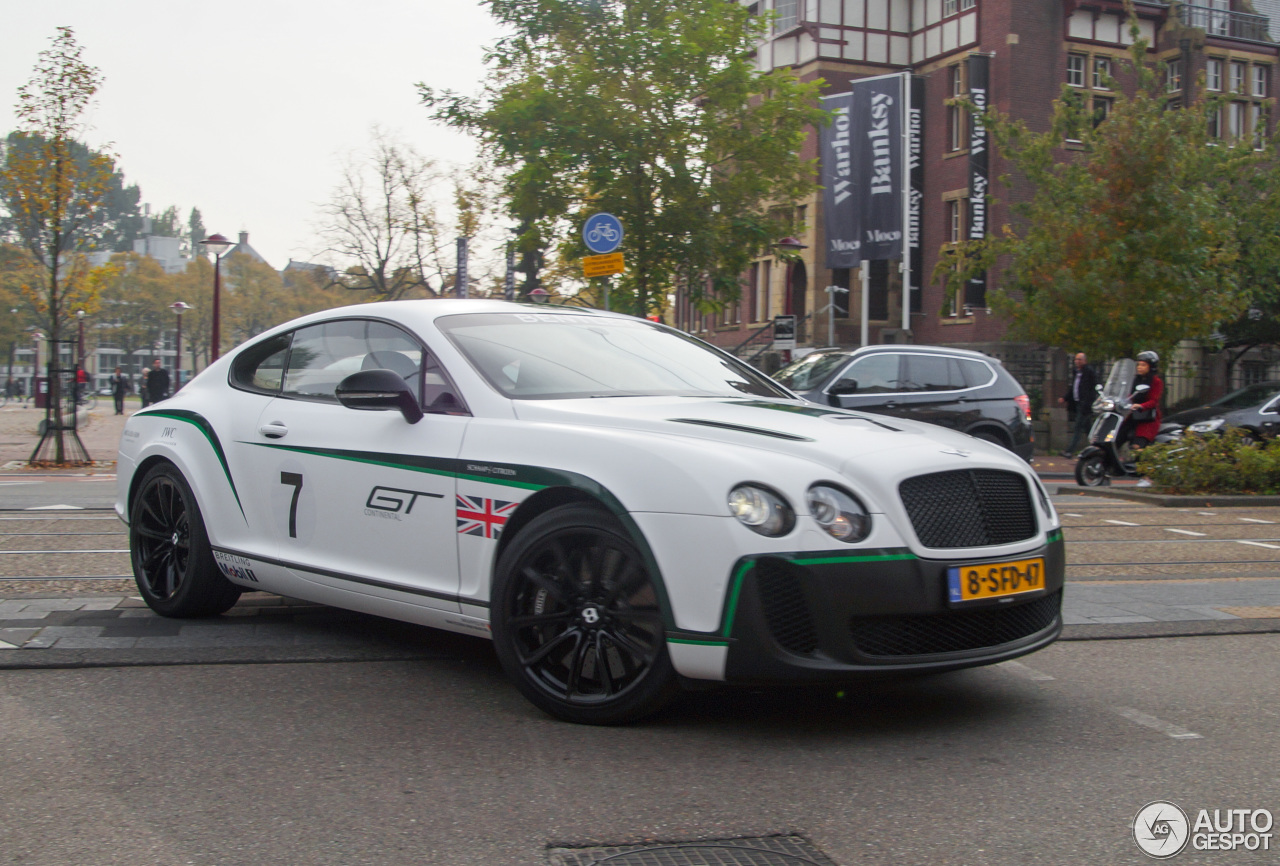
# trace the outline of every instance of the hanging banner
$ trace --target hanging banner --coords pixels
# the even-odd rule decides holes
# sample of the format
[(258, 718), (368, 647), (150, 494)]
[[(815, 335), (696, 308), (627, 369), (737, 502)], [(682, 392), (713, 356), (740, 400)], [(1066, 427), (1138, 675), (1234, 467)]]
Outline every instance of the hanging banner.
[(821, 167), (821, 182), (824, 188), (824, 223), (826, 238), (825, 268), (857, 268), (861, 258), (857, 212), (856, 186), (853, 171), (853, 156), (851, 130), (852, 93), (822, 98), (822, 108), (833, 113), (832, 122), (820, 130), (819, 136)]
[(908, 162), (909, 178), (907, 236), (908, 257), (907, 282), (906, 290), (909, 294), (909, 313), (923, 313), (921, 286), (924, 280), (923, 267), (923, 249), (921, 243), (921, 226), (924, 190), (923, 130), (925, 95), (925, 80), (923, 76), (908, 76), (907, 89), (910, 95), (908, 114)]
[[(970, 115), (969, 156), (968, 240), (983, 240), (988, 234), (989, 141), (989, 135), (980, 116)], [(979, 111), (986, 109), (989, 97), (989, 56), (974, 53), (967, 58), (967, 69), (970, 100)], [(968, 280), (963, 298), (965, 307), (972, 309), (986, 309), (987, 274), (983, 272)]]
[(852, 111), (856, 179), (861, 241), (861, 258), (867, 261), (900, 258), (903, 251), (903, 227), (904, 159), (902, 137), (902, 75), (892, 75), (852, 81), (853, 104)]

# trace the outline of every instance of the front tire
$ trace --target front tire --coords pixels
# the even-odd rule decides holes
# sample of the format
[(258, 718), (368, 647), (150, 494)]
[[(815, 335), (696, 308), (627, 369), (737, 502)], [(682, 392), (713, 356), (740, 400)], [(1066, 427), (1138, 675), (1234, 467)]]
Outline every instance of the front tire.
[(655, 583), (640, 552), (615, 518), (595, 507), (568, 504), (551, 510), (532, 520), (503, 553), (498, 564), (491, 609), (494, 645), (504, 670), (528, 700), (555, 718), (582, 724), (611, 725), (634, 721), (658, 711), (677, 691), (676, 676), (666, 648), (665, 629)]
[(130, 554), (136, 583), (143, 599), (151, 609), (163, 617), (192, 618), (218, 615), (233, 607), (242, 591), (223, 576), (215, 563), (198, 503), (180, 471), (171, 464), (163, 463), (155, 466), (146, 473), (132, 502), (130, 514)]
[(1075, 477), (1078, 485), (1088, 487), (1095, 487), (1104, 485), (1109, 480), (1105, 456), (1099, 452), (1079, 458), (1075, 468)]

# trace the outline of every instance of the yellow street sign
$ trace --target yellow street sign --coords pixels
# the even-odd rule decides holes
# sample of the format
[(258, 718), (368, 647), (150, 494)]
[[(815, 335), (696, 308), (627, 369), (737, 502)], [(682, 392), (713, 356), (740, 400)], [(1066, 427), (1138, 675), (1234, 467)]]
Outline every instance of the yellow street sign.
[(582, 261), (584, 272), (584, 276), (588, 278), (605, 276), (620, 273), (624, 270), (623, 252), (617, 252), (608, 254), (584, 257)]

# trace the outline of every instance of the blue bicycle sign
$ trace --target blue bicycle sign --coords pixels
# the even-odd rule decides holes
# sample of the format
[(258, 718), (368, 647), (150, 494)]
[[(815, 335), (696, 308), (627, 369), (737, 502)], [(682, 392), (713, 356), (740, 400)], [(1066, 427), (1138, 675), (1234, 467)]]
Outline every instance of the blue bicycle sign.
[(598, 254), (605, 254), (613, 252), (620, 246), (624, 232), (621, 222), (613, 214), (603, 213), (598, 213), (591, 216), (583, 226), (583, 239), (588, 249), (592, 252)]

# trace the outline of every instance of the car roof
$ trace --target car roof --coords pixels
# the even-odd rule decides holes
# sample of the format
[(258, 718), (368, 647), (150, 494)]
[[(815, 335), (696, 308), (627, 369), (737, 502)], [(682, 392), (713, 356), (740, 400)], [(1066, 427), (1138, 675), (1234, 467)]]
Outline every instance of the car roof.
[(813, 354), (824, 353), (838, 353), (845, 354), (852, 358), (881, 353), (892, 352), (911, 354), (946, 354), (958, 357), (964, 357), (1001, 364), (999, 359), (978, 351), (954, 347), (913, 344), (879, 344), (849, 349), (838, 347), (827, 347), (815, 350)]

